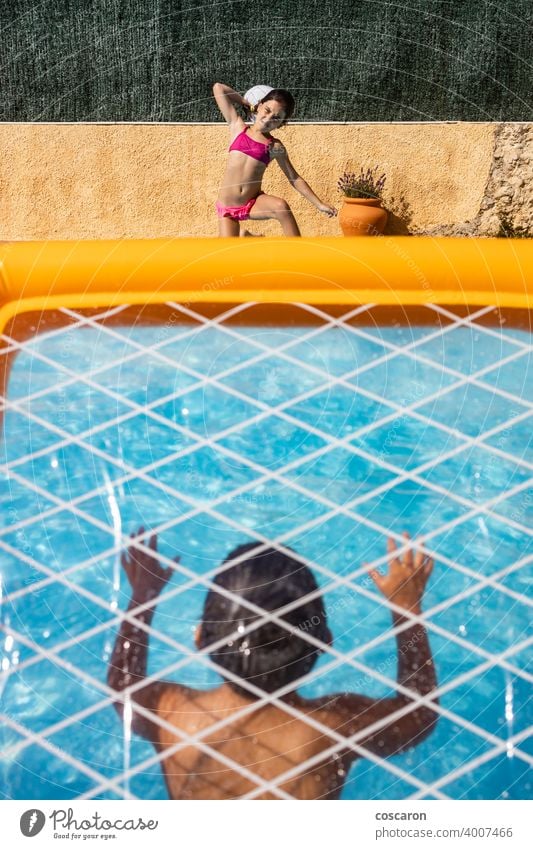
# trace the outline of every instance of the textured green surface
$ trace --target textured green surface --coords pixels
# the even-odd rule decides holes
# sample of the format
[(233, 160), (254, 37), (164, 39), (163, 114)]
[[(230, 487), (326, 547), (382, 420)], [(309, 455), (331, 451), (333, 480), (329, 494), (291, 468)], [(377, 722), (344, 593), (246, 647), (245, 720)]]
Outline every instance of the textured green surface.
[(242, 90), (260, 82), (290, 88), (297, 98), (298, 120), (532, 120), (532, 0), (404, 0), (400, 2), (369, 0), (229, 0), (200, 3), (196, 0), (46, 0), (39, 2), (0, 0), (1, 120), (30, 121), (214, 121), (220, 119), (211, 99), (212, 82), (224, 81)]

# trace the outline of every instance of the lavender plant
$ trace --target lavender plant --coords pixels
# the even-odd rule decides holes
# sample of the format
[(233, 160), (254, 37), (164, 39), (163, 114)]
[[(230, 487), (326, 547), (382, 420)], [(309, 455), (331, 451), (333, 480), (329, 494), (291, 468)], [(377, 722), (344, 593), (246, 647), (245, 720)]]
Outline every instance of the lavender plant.
[(385, 174), (377, 175), (378, 169), (377, 165), (373, 169), (369, 168), (365, 171), (362, 167), (359, 173), (347, 171), (343, 172), (337, 184), (338, 188), (346, 197), (353, 198), (381, 198), (386, 180)]

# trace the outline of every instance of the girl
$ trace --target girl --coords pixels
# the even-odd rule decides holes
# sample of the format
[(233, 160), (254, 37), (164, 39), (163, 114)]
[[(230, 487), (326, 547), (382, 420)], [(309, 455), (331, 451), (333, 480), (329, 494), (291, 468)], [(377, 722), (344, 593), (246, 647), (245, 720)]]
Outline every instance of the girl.
[[(216, 205), (219, 221), (219, 234), (226, 237), (239, 236), (239, 221), (252, 220), (278, 219), (286, 236), (300, 236), (300, 232), (293, 214), (287, 202), (281, 198), (266, 194), (261, 189), (263, 175), (271, 160), (275, 159), (292, 186), (320, 211), (331, 217), (336, 215), (335, 208), (321, 201), (306, 182), (295, 170), (282, 143), (270, 133), (283, 126), (293, 113), (295, 104), (292, 95), (284, 89), (273, 89), (255, 107), (251, 107), (241, 95), (225, 84), (216, 83), (213, 88), (214, 97), (221, 112), (230, 126), (230, 142), (228, 162)], [(255, 113), (256, 119), (252, 126), (248, 128), (233, 104), (238, 104)]]

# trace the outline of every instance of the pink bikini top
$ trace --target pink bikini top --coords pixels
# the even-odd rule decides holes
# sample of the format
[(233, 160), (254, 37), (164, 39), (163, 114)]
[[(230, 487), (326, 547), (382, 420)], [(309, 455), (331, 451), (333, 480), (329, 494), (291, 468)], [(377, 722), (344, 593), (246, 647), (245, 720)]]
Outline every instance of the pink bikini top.
[(271, 142), (267, 143), (259, 142), (250, 137), (247, 133), (247, 127), (234, 139), (229, 148), (229, 151), (237, 150), (261, 162), (267, 167), (270, 163), (270, 153), (269, 153)]

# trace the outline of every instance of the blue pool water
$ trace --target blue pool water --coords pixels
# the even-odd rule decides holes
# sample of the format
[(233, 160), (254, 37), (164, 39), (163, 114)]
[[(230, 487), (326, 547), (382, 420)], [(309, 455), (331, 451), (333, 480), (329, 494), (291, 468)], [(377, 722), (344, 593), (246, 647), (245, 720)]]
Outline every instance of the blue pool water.
[[(7, 390), (0, 484), (3, 649), (1, 786), (5, 798), (74, 798), (82, 793), (116, 799), (124, 791), (146, 798), (167, 798), (158, 765), (135, 770), (154, 750), (137, 736), (128, 741), (102, 688), (116, 631), (116, 611), (128, 605), (128, 585), (120, 570), (117, 540), (141, 526), (159, 529), (159, 550), (201, 577), (210, 574), (236, 544), (262, 536), (283, 541), (315, 564), (337, 650), (365, 665), (366, 672), (323, 656), (303, 693), (309, 696), (353, 688), (372, 696), (389, 695), (395, 674), (395, 645), (391, 636), (365, 648), (390, 626), (390, 614), (359, 566), (383, 555), (386, 533), (423, 535), (438, 561), (424, 602), (444, 710), (434, 734), (418, 747), (381, 765), (361, 759), (349, 774), (342, 798), (406, 798), (426, 785), (425, 798), (525, 798), (531, 795), (532, 738), (523, 734), (531, 723), (531, 633), (531, 492), (529, 488), (532, 385), (528, 334), (519, 330), (458, 326), (440, 334), (434, 324), (400, 327), (328, 327), (310, 336), (312, 327), (218, 326), (174, 322), (166, 334), (160, 325), (67, 328), (32, 338), (13, 361)], [(194, 657), (193, 633), (206, 595), (201, 583), (180, 591), (191, 579), (177, 571), (154, 618), (149, 673), (183, 660), (171, 678), (198, 688), (217, 684), (217, 675)], [(351, 582), (330, 588), (336, 576)], [(118, 783), (98, 789), (108, 779)]]

